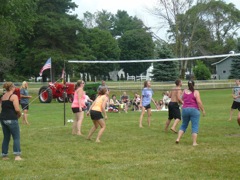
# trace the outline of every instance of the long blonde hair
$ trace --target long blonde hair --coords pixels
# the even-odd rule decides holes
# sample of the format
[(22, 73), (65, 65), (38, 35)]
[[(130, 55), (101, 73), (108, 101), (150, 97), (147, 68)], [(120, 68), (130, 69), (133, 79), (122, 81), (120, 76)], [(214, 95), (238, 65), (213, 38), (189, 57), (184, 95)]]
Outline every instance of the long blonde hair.
[(27, 82), (25, 81), (23, 81), (21, 86), (21, 90), (22, 88), (27, 89), (28, 89)]

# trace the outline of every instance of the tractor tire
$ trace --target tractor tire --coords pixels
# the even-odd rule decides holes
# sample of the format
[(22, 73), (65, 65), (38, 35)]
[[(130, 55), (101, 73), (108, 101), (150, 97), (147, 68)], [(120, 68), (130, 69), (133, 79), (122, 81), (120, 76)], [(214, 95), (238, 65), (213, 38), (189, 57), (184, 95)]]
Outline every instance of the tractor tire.
[(65, 97), (58, 97), (57, 100), (59, 103), (63, 103), (64, 101), (65, 98), (65, 102), (68, 102), (68, 98), (67, 97), (63, 98)]
[(61, 97), (57, 97), (57, 101), (60, 103), (63, 103), (65, 99), (65, 102), (68, 102), (68, 100), (66, 92), (63, 92), (62, 96)]
[(68, 102), (71, 103), (73, 102), (74, 96), (75, 95), (71, 94), (69, 95), (68, 96)]
[(47, 86), (42, 86), (39, 91), (39, 101), (42, 103), (51, 103), (52, 99), (53, 99), (52, 90)]

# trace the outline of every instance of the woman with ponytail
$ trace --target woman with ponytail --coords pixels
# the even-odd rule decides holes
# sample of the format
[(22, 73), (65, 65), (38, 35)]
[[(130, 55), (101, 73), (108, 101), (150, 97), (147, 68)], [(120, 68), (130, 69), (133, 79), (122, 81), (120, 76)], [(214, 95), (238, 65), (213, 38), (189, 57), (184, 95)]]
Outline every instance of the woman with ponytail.
[(85, 102), (86, 96), (84, 90), (85, 82), (82, 80), (78, 80), (75, 86), (74, 98), (71, 106), (72, 110), (72, 111), (75, 115), (75, 119), (73, 123), (72, 130), (72, 134), (75, 135), (82, 135), (81, 128), (84, 117), (84, 110), (86, 110), (86, 107)]
[(182, 100), (183, 98), (182, 115), (182, 124), (178, 133), (178, 138), (176, 139), (176, 143), (178, 143), (185, 132), (187, 128), (190, 121), (191, 121), (192, 127), (192, 132), (193, 146), (197, 146), (197, 138), (199, 126), (200, 113), (200, 109), (205, 117), (205, 111), (201, 100), (199, 91), (194, 89), (194, 82), (193, 80), (189, 80), (188, 83), (188, 89), (186, 89), (183, 91)]
[(4, 95), (2, 96), (1, 101), (1, 105), (2, 111), (1, 109), (0, 119), (2, 127), (3, 136), (2, 149), (2, 159), (4, 160), (8, 160), (8, 154), (9, 144), (11, 136), (12, 136), (13, 140), (13, 153), (15, 156), (15, 161), (22, 160), (20, 156), (21, 155), (20, 140), (20, 130), (18, 120), (19, 117), (21, 117), (21, 114), (19, 106), (19, 101), (18, 96), (14, 94), (15, 88), (14, 84), (11, 82), (5, 82), (2, 88), (6, 90), (6, 91)]

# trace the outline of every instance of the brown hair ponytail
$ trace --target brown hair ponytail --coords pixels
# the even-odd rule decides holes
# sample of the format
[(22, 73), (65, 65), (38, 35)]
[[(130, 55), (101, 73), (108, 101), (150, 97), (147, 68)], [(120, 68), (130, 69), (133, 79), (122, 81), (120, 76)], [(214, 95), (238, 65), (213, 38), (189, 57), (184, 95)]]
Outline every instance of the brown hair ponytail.
[(193, 80), (189, 80), (188, 83), (188, 87), (191, 92), (194, 92), (194, 84), (195, 84)]

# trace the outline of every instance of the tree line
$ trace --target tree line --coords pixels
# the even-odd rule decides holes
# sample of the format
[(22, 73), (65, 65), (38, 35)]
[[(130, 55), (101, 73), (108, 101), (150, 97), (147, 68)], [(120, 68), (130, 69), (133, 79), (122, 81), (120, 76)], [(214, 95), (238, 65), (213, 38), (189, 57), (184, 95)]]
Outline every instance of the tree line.
[[(227, 54), (230, 50), (239, 51), (240, 47), (239, 38), (236, 31), (239, 29), (240, 15), (240, 11), (232, 4), (227, 4), (223, 1), (203, 0), (199, 0), (193, 4), (191, 0), (182, 0), (176, 1), (158, 0), (158, 6), (152, 8), (150, 12), (166, 25), (168, 30), (167, 32), (168, 37), (167, 41), (157, 38), (150, 28), (145, 26), (142, 20), (134, 16), (130, 16), (125, 10), (118, 10), (116, 14), (111, 13), (104, 10), (93, 13), (87, 12), (84, 13), (83, 19), (79, 19), (77, 15), (69, 13), (78, 6), (70, 0), (57, 0), (53, 1), (43, 0), (1, 0), (0, 13), (0, 81), (7, 80), (23, 80), (32, 76), (37, 77), (41, 68), (50, 56), (52, 59), (52, 72), (55, 78), (60, 77), (64, 64), (64, 60), (138, 60), (179, 57), (185, 57), (216, 54)], [(130, 75), (138, 75), (146, 71), (150, 64), (148, 63), (128, 63), (124, 64), (116, 63), (114, 64), (66, 64), (66, 72), (72, 76), (79, 77), (79, 73), (88, 73), (99, 78), (103, 76), (109, 76), (108, 72), (122, 69)], [(165, 62), (154, 63), (153, 79), (160, 81), (171, 80), (179, 77), (183, 78), (187, 69), (192, 69), (197, 63), (202, 65), (208, 69), (211, 74), (214, 70), (211, 64), (219, 59), (203, 61), (203, 63), (195, 61)], [(49, 77), (49, 72), (43, 72), (43, 78)], [(209, 75), (197, 78), (209, 78)]]

